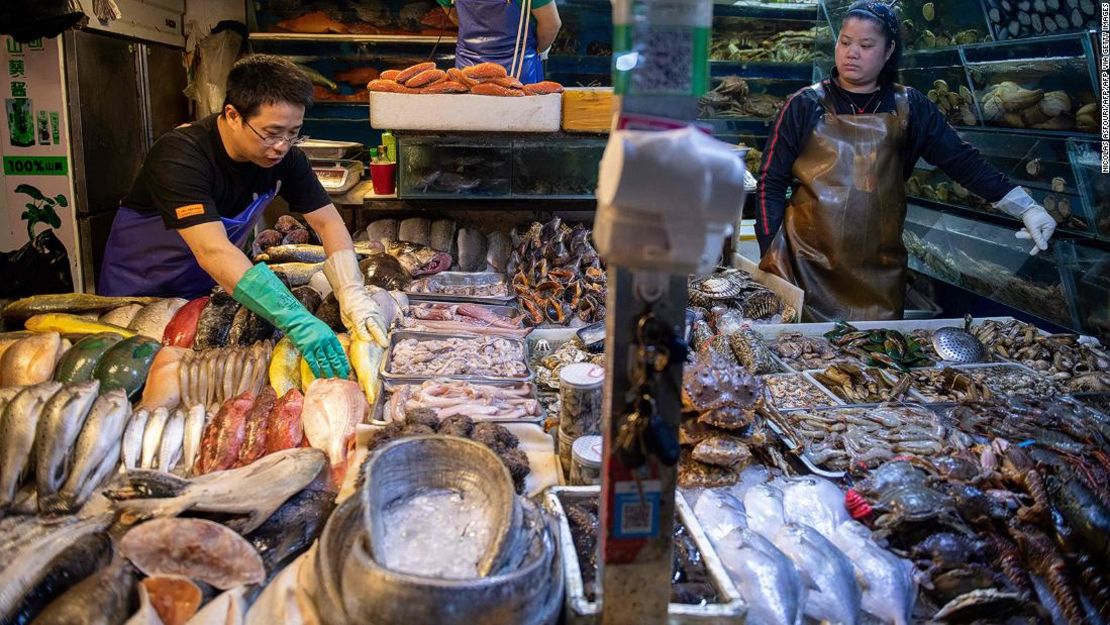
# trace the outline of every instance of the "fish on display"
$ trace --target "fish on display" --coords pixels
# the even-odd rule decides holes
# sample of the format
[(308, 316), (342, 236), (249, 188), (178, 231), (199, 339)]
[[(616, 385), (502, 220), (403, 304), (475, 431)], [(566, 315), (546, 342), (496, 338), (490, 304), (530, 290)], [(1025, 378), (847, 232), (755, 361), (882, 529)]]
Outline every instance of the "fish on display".
[(318, 379), (309, 386), (304, 399), (302, 419), (306, 440), (315, 448), (323, 450), (327, 453), (332, 469), (333, 484), (338, 488), (342, 483), (347, 468), (348, 438), (354, 431), (356, 425), (365, 421), (369, 414), (369, 405), (365, 395), (356, 382), (336, 379)]
[(140, 467), (146, 469), (153, 469), (156, 462), (162, 436), (171, 415), (169, 409), (162, 407), (153, 410), (147, 422), (142, 441), (142, 450)]
[(338, 85), (316, 70), (308, 66), (301, 64), (297, 64), (298, 69), (305, 73), (311, 81), (314, 84), (322, 86), (334, 92), (338, 92)]
[(375, 242), (383, 240), (395, 240), (399, 238), (399, 222), (395, 219), (386, 218), (376, 220), (370, 223), (366, 229), (367, 239), (369, 241)]
[(131, 321), (128, 328), (144, 336), (159, 341), (163, 339), (165, 329), (174, 316), (189, 301), (181, 298), (167, 298), (148, 305), (138, 312)]
[(64, 383), (81, 382), (91, 379), (100, 361), (107, 352), (124, 338), (120, 335), (113, 333), (102, 333), (87, 336), (79, 340), (67, 351), (62, 356), (57, 365), (53, 376), (56, 381)]
[(45, 313), (29, 318), (24, 324), (26, 329), (38, 333), (56, 332), (65, 336), (93, 334), (108, 332), (119, 334), (125, 338), (135, 336), (136, 332), (127, 328), (116, 326), (78, 315), (66, 313)]
[(270, 265), (271, 270), (285, 281), (289, 287), (301, 286), (308, 284), (313, 275), (323, 270), (323, 263), (309, 263), (293, 262), (291, 263), (286, 263)]
[(274, 326), (268, 321), (243, 305), (233, 318), (228, 340), (230, 345), (250, 345), (271, 338), (275, 331)]
[(194, 349), (198, 350), (216, 347), (222, 347), (227, 345), (232, 321), (240, 305), (233, 297), (220, 287), (214, 287), (212, 294), (200, 314), (196, 326), (196, 333), (193, 345)]
[(792, 561), (772, 543), (756, 532), (739, 526), (713, 543), (727, 572), (748, 604), (748, 622), (770, 625), (794, 625), (802, 622), (806, 591), (803, 581)]
[(425, 218), (417, 217), (411, 217), (400, 221), (396, 240), (411, 242), (418, 245), (425, 246), (430, 243), (431, 225), (431, 221)]
[(116, 555), (107, 566), (84, 579), (55, 599), (32, 621), (30, 625), (93, 625), (123, 623), (130, 615), (136, 598), (135, 569), (125, 558)]
[(266, 386), (258, 395), (251, 409), (246, 418), (246, 430), (243, 443), (239, 451), (237, 466), (246, 466), (265, 455), (267, 446), (267, 420), (272, 411), (277, 400), (277, 395), (273, 388)]
[[(247, 584), (261, 583), (265, 578), (265, 569), (261, 558), (253, 546), (237, 533), (224, 525), (203, 519), (185, 518), (159, 518), (141, 524), (128, 531), (119, 542), (119, 550), (145, 575), (180, 575), (201, 581), (223, 590)], [(189, 558), (181, 558), (182, 553), (189, 553)]]
[(360, 270), (365, 277), (367, 285), (374, 286), (389, 290), (403, 291), (411, 281), (411, 276), (396, 258), (384, 253), (371, 255), (359, 263)]
[(192, 352), (189, 348), (166, 346), (160, 349), (152, 361), (142, 395), (141, 406), (149, 409), (153, 409), (161, 407), (170, 408), (176, 407), (181, 401), (180, 370), (183, 358)]
[(22, 339), (10, 346), (0, 357), (0, 386), (6, 387), (15, 386), (26, 386), (40, 383), (51, 379), (62, 347), (61, 335), (56, 332), (47, 332)]
[[(450, 219), (441, 219), (431, 222), (429, 245), (434, 249), (438, 251), (453, 255), (455, 240), (456, 228), (457, 226), (455, 221)], [(372, 237), (370, 240), (379, 240)], [(392, 239), (398, 237), (389, 237)]]
[(66, 525), (26, 543), (13, 559), (0, 570), (0, 623), (27, 623), (52, 601), (84, 579), (106, 566), (112, 556), (111, 541), (104, 531), (112, 520), (105, 515)]
[(120, 388), (126, 391), (130, 399), (136, 397), (145, 384), (153, 361), (162, 346), (160, 342), (145, 336), (134, 336), (121, 341), (107, 351), (97, 364), (94, 375), (105, 390)]
[(110, 297), (81, 293), (37, 295), (17, 300), (5, 306), (1, 315), (7, 321), (16, 321), (25, 320), (35, 315), (47, 313), (61, 312), (76, 313), (108, 310), (131, 304), (147, 305), (159, 301), (158, 297)]
[(494, 231), (489, 234), (487, 238), (487, 251), (486, 255), (487, 265), (487, 270), (499, 273), (506, 273), (507, 263), (512, 250), (512, 243), (509, 235), (500, 231)]
[(334, 494), (326, 490), (306, 488), (289, 499), (263, 524), (245, 537), (257, 550), (262, 559), (268, 574), (272, 575), (307, 549), (319, 535), (334, 505)]
[(815, 586), (808, 591), (805, 602), (804, 611), (807, 616), (816, 620), (851, 625), (858, 623), (860, 618), (861, 593), (851, 562), (836, 546), (814, 529), (806, 526), (786, 522), (773, 537), (772, 542), (793, 561), (800, 574)]
[(340, 306), (336, 297), (333, 293), (325, 297), (320, 305), (314, 312), (315, 316), (329, 326), (334, 332), (343, 333), (346, 329), (342, 321)]
[(202, 438), (202, 443), (194, 471), (197, 475), (229, 469), (238, 461), (240, 451), (246, 432), (246, 418), (254, 404), (254, 395), (248, 391), (224, 402), (217, 414), (206, 426)]
[(458, 233), (458, 263), (461, 270), (471, 272), (483, 271), (487, 264), (487, 236), (475, 228), (461, 228)]
[(200, 446), (207, 417), (207, 412), (205, 406), (197, 404), (189, 408), (186, 414), (183, 438), (182, 461), (187, 470), (191, 471), (194, 466)]
[(55, 501), (41, 501), (40, 508), (55, 512), (73, 512), (83, 504), (100, 483), (96, 478), (114, 470), (119, 460), (121, 437), (131, 415), (131, 406), (122, 390), (112, 390), (96, 398), (90, 410), (73, 450), (69, 476), (58, 491)]
[(135, 317), (138, 312), (145, 307), (140, 304), (130, 304), (114, 308), (102, 314), (98, 317), (98, 321), (116, 326), (127, 327)]
[(171, 415), (164, 428), (158, 450), (157, 459), (157, 469), (168, 472), (173, 471), (181, 459), (185, 424), (185, 414), (182, 410), (178, 409)]
[(195, 339), (199, 317), (209, 301), (209, 296), (204, 296), (192, 300), (177, 310), (163, 332), (162, 341), (166, 346), (171, 346), (191, 348)]
[(100, 383), (94, 380), (67, 386), (57, 392), (44, 406), (36, 434), (34, 451), (36, 467), (35, 480), (40, 508), (44, 506), (44, 500), (58, 491), (66, 479), (71, 460), (71, 453), (100, 388)]
[(34, 468), (33, 453), (39, 423), (45, 403), (63, 387), (58, 382), (46, 382), (39, 385), (24, 388), (9, 402), (0, 418), (0, 491), (0, 512), (13, 505), (19, 486)]
[(172, 516), (188, 511), (234, 516), (224, 524), (241, 533), (249, 533), (261, 525), (290, 497), (326, 475), (327, 456), (319, 450), (310, 448), (284, 450), (267, 456), (245, 467), (197, 477), (187, 480), (157, 471), (132, 471), (125, 474), (118, 483), (113, 483), (105, 492), (117, 511), (142, 518)]
[(150, 410), (140, 407), (132, 413), (125, 427), (121, 443), (121, 458), (124, 469), (129, 471), (140, 467), (142, 459), (142, 453), (145, 433), (147, 424), (151, 415)]
[(273, 409), (267, 419), (266, 454), (272, 454), (285, 449), (298, 448), (303, 442), (303, 426), (301, 418), (304, 396), (297, 388), (291, 388), (280, 398), (275, 403)]

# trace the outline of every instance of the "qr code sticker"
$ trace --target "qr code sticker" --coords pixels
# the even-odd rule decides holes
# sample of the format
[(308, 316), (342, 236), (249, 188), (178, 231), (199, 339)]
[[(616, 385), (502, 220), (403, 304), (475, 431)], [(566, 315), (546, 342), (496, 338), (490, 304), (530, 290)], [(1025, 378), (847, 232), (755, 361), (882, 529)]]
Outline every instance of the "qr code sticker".
[(694, 38), (692, 30), (685, 26), (664, 27), (654, 26), (643, 30), (637, 39), (637, 51), (640, 60), (632, 74), (632, 89), (639, 93), (688, 93), (692, 87), (692, 70), (694, 55)]
[(627, 500), (621, 502), (620, 529), (620, 535), (638, 535), (651, 534), (654, 530), (654, 520), (655, 509), (654, 500), (650, 499), (642, 501)]

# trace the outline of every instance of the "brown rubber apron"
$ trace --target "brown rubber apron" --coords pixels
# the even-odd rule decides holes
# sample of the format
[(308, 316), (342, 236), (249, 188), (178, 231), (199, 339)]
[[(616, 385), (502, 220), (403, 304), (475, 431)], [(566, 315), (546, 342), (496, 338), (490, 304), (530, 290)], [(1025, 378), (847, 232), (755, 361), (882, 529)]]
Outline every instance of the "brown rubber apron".
[(901, 319), (903, 312), (907, 256), (901, 236), (906, 211), (903, 146), (909, 111), (905, 88), (895, 85), (896, 113), (838, 115), (822, 82), (815, 86), (825, 112), (793, 165), (792, 174), (798, 180), (786, 210), (783, 224), (759, 265), (805, 290), (806, 317), (812, 321), (886, 319)]

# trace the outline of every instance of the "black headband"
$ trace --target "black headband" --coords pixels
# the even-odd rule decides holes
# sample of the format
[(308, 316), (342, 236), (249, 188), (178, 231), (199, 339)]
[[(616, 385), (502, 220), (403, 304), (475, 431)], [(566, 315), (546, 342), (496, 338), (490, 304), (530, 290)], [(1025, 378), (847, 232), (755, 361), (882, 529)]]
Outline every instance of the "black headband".
[(899, 22), (893, 8), (893, 4), (889, 4), (879, 1), (872, 1), (861, 7), (858, 7), (849, 11), (848, 16), (857, 15), (876, 19), (882, 23), (889, 39), (894, 40), (899, 30)]

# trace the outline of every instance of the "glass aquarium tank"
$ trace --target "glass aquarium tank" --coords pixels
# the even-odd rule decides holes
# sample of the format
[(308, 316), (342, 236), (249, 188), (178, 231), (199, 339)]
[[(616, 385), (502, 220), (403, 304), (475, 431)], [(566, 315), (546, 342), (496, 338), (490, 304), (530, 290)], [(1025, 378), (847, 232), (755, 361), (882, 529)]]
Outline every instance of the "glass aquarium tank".
[(1015, 228), (967, 219), (950, 214), (944, 214), (943, 221), (950, 247), (951, 269), (959, 273), (964, 288), (1017, 309), (1024, 311), (1061, 326), (1074, 327), (1070, 302), (1061, 280), (1060, 266), (1051, 253), (1029, 254), (1031, 243), (1015, 237)]
[(1094, 133), (1097, 129), (1098, 112), (1092, 71), (1094, 60), (1091, 53), (1089, 39), (1082, 35), (1068, 35), (1027, 42), (1018, 41), (987, 46), (971, 46), (963, 49), (968, 74), (984, 123), (989, 126), (1046, 131), (1060, 131)]
[(806, 84), (795, 79), (747, 78), (734, 75), (711, 79), (711, 90), (699, 99), (699, 119), (750, 119), (770, 121), (776, 119), (787, 98)]
[(1099, 144), (1094, 141), (1072, 138), (1068, 140), (1068, 150), (1077, 185), (1086, 213), (1090, 218), (1099, 237), (1110, 241), (1110, 176), (1101, 172), (1101, 153)]
[(546, 137), (533, 139), (513, 139), (511, 188), (513, 197), (576, 198), (594, 197), (598, 179), (598, 166), (607, 141), (603, 138), (569, 137)]
[(1098, 27), (1097, 18), (1098, 1), (1094, 0), (983, 0), (987, 21), (996, 39), (1000, 41), (1019, 38), (1036, 37), (1061, 33), (1094, 30)]
[(828, 57), (832, 54), (832, 47), (824, 48), (815, 45), (815, 41), (827, 41), (826, 26), (815, 25), (813, 17), (794, 19), (770, 19), (736, 16), (715, 16), (713, 20), (710, 59), (716, 61), (760, 62), (783, 64), (812, 64), (816, 59)]
[[(977, 43), (991, 40), (983, 14), (977, 1), (969, 3), (965, 0), (903, 0), (896, 5), (896, 11), (901, 21), (903, 41), (907, 50), (919, 50)], [(841, 22), (853, 0), (824, 0), (825, 11), (835, 32), (839, 31)]]
[(397, 135), (399, 176), (398, 193), (402, 199), (413, 198), (508, 197), (511, 191), (512, 155), (512, 141), (508, 138), (469, 138), (406, 135)]
[(1110, 255), (1104, 250), (1070, 241), (1058, 243), (1062, 266), (1070, 278), (1070, 285), (1074, 292), (1074, 301), (1079, 323), (1078, 328), (1097, 337), (1105, 344), (1110, 344)]
[[(1060, 230), (1083, 235), (1091, 233), (1093, 220), (1082, 195), (1082, 185), (1070, 161), (1067, 140), (1061, 138), (1016, 134), (999, 134), (985, 130), (965, 130), (960, 132), (962, 138), (976, 147), (984, 158), (1014, 183), (1021, 186), (1055, 218)], [(907, 181), (907, 193), (912, 197), (971, 208), (993, 214), (1003, 214), (992, 205), (952, 180), (940, 170), (921, 160), (915, 167), (914, 173)]]
[(913, 55), (903, 61), (903, 66), (900, 72), (900, 82), (921, 92), (942, 111), (953, 126), (971, 127), (980, 125), (981, 121), (974, 96), (969, 87), (967, 76), (958, 49), (924, 51)]
[(958, 286), (962, 285), (960, 273), (955, 269), (947, 233), (944, 228), (943, 216), (941, 212), (910, 204), (907, 208), (907, 214), (903, 231), (903, 242), (907, 250), (909, 268), (918, 272)]

